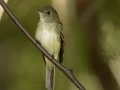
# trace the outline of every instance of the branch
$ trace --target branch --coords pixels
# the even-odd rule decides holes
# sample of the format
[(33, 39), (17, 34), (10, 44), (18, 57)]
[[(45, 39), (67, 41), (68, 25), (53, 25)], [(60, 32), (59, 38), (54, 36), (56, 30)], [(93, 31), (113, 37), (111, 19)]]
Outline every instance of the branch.
[(67, 68), (62, 65), (49, 54), (40, 44), (36, 42), (36, 41), (27, 31), (19, 22), (16, 18), (12, 13), (3, 0), (0, 0), (0, 3), (1, 5), (9, 16), (13, 21), (19, 28), (27, 37), (42, 53), (57, 67), (58, 68), (70, 79), (79, 90), (85, 90), (85, 88), (81, 85), (83, 84), (80, 84), (78, 80), (77, 80), (73, 74), (72, 70), (68, 68)]

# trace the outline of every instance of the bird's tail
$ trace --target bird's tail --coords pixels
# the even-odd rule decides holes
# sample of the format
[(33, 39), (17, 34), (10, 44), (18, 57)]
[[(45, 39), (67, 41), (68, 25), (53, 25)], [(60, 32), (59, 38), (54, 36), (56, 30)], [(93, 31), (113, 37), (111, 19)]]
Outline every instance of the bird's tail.
[(46, 89), (49, 90), (54, 90), (54, 85), (55, 73), (55, 66), (51, 67), (48, 67), (46, 64)]

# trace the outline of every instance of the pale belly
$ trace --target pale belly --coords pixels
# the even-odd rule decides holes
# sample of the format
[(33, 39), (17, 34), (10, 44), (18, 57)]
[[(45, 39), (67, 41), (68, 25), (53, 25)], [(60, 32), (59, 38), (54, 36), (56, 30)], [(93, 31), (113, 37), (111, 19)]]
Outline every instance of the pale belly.
[(60, 41), (56, 34), (47, 30), (41, 30), (43, 31), (38, 31), (36, 37), (37, 40), (40, 41), (41, 45), (46, 49), (47, 52), (48, 50), (48, 53), (53, 54), (57, 52), (59, 52), (60, 48)]

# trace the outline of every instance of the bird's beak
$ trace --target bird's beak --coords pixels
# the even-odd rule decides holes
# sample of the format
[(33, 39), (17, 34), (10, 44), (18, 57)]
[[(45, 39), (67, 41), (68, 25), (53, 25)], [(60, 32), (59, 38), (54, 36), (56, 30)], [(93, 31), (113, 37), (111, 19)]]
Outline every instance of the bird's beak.
[(36, 12), (40, 13), (44, 13), (43, 12), (42, 10), (36, 10)]
[(39, 13), (40, 11), (41, 10), (37, 10), (35, 11)]

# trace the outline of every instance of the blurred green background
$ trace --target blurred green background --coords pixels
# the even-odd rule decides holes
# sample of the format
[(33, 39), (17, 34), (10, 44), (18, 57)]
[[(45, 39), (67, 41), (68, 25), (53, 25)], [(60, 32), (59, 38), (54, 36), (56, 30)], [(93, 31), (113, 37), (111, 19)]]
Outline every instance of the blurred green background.
[[(65, 40), (65, 51), (63, 65), (67, 67), (72, 68), (76, 77), (84, 87), (88, 90), (120, 90), (120, 55), (119, 57), (120, 51), (120, 39), (119, 41), (120, 35), (120, 2), (117, 0), (60, 0), (62, 1), (54, 0), (8, 0), (7, 4), (13, 13), (24, 27), (27, 29), (30, 34), (34, 37), (35, 32), (39, 19), (39, 15), (35, 11), (45, 6), (53, 6), (57, 11), (59, 15), (60, 19), (63, 24)], [(0, 21), (0, 90), (45, 90), (45, 65), (41, 53), (26, 37), (19, 29), (9, 17), (9, 16), (4, 12), (2, 17)], [(55, 90), (78, 90), (62, 72), (58, 69), (56, 69), (56, 77)]]

